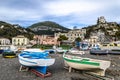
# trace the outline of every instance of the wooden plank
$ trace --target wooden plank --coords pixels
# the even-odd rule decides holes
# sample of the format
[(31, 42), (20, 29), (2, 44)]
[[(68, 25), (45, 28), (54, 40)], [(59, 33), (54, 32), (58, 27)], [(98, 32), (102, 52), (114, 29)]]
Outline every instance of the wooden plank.
[(38, 76), (42, 78), (48, 77), (52, 75), (50, 72), (48, 72), (45, 74), (43, 74), (34, 69), (31, 69), (31, 72)]
[(28, 67), (21, 65), (19, 71), (28, 71), (30, 69)]

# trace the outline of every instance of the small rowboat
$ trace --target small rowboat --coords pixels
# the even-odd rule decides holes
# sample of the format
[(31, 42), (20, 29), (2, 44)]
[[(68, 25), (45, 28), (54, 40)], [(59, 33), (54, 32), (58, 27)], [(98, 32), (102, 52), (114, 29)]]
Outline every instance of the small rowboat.
[(55, 61), (55, 59), (54, 58), (50, 58), (48, 55), (48, 52), (45, 52), (41, 50), (37, 49), (29, 49), (25, 50), (20, 54), (18, 56), (20, 64), (21, 64), (28, 67), (32, 67), (33, 69), (33, 67), (42, 73), (45, 74), (47, 73), (47, 67), (53, 65)]
[[(18, 55), (19, 61), (22, 65), (29, 66), (49, 66), (53, 64), (54, 64), (55, 60), (56, 59), (48, 57), (48, 52), (45, 52), (41, 50), (35, 49), (26, 49), (28, 50), (24, 50), (21, 54)], [(35, 51), (34, 52), (34, 50), (35, 50)]]
[(65, 62), (65, 65), (66, 63), (69, 67), (80, 70), (99, 70), (99, 72), (101, 76), (105, 76), (105, 70), (110, 67), (110, 61), (101, 60), (88, 58), (84, 58), (77, 56), (70, 55), (66, 54), (65, 55), (64, 53), (63, 58)]

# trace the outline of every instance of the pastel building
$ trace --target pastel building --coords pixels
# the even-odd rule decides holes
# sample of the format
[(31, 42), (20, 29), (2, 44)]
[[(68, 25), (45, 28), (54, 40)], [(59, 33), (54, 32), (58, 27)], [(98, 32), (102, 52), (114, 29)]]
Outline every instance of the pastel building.
[(86, 33), (86, 29), (74, 29), (72, 30), (71, 30), (67, 33), (62, 33), (58, 32), (60, 33), (55, 33), (55, 38), (59, 38), (60, 35), (64, 35), (69, 39), (67, 40), (73, 42), (75, 39), (79, 37), (83, 40), (85, 37)]
[(93, 44), (97, 43), (98, 41), (98, 36), (91, 36), (89, 40), (90, 43)]
[(10, 44), (10, 40), (6, 38), (0, 38), (0, 45), (9, 45)]
[(29, 39), (26, 37), (22, 35), (18, 35), (18, 36), (12, 38), (12, 45), (20, 46), (24, 46), (29, 44)]
[(56, 37), (55, 39), (54, 36), (46, 35), (35, 35), (34, 38), (34, 42), (32, 43), (36, 44), (40, 44), (49, 45), (54, 45), (58, 44)]

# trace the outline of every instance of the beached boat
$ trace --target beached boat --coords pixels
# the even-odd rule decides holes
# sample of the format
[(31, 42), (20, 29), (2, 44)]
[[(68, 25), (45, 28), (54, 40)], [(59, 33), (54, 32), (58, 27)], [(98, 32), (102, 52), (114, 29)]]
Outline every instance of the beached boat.
[(92, 50), (91, 48), (90, 53), (90, 54), (95, 55), (106, 55), (110, 52), (107, 50), (93, 50), (95, 49)]
[(45, 52), (41, 50), (35, 49), (28, 49), (24, 50), (21, 54), (18, 55), (19, 61), (22, 65), (29, 66), (49, 66), (54, 64), (55, 60), (56, 59), (50, 58), (48, 56), (48, 52)]
[(67, 51), (67, 50), (62, 49), (62, 47), (59, 47), (54, 50), (58, 53), (63, 53)]
[(77, 56), (70, 55), (66, 54), (65, 55), (64, 53), (63, 58), (65, 62), (65, 65), (66, 63), (69, 67), (80, 70), (94, 70), (99, 71), (95, 73), (100, 73), (97, 75), (105, 76), (105, 70), (110, 67), (110, 61), (101, 60), (88, 58), (84, 58)]
[(15, 58), (16, 57), (16, 53), (14, 51), (8, 50), (4, 50), (4, 52), (2, 54), (3, 57), (6, 58)]
[(4, 50), (2, 49), (0, 49), (0, 54), (2, 54)]
[(90, 50), (90, 54), (95, 55), (105, 55), (109, 54), (116, 55), (120, 55), (120, 49), (115, 47), (112, 49), (105, 49), (97, 48), (93, 48)]
[(85, 52), (77, 49), (75, 48), (71, 48), (73, 49), (67, 50), (73, 54), (82, 54), (80, 55), (85, 54)]
[(53, 49), (46, 49), (43, 51), (48, 52), (49, 52), (49, 54), (55, 53), (55, 50)]
[(90, 49), (90, 54), (95, 55), (107, 55), (108, 54), (108, 50), (106, 49), (102, 49), (98, 46), (95, 46)]
[(120, 55), (120, 49), (111, 49), (113, 50), (109, 50), (108, 53), (109, 54), (116, 55)]
[(47, 67), (53, 65), (55, 61), (55, 59), (54, 58), (50, 58), (48, 54), (49, 53), (39, 49), (27, 49), (25, 50), (20, 54), (18, 55), (19, 61), (22, 65), (29, 67), (33, 67), (31, 68), (34, 69), (42, 73), (42, 74), (46, 74), (47, 72)]

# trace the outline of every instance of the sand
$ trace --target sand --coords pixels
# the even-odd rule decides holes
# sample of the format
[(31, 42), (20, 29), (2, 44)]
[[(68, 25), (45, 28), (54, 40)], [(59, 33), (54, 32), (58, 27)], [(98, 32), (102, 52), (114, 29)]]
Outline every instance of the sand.
[[(56, 58), (55, 64), (51, 66), (48, 67), (48, 71), (52, 73), (52, 76), (44, 78), (41, 78), (32, 73), (33, 72), (27, 71), (23, 72), (21, 70), (21, 72), (19, 71), (20, 65), (20, 64), (17, 57), (15, 58), (4, 58), (3, 59), (2, 54), (0, 54), (0, 80), (94, 80), (94, 78), (90, 77), (79, 71), (77, 71), (69, 73), (67, 69), (64, 68), (64, 62), (62, 56), (62, 54), (51, 54), (52, 57)], [(89, 52), (88, 53), (87, 50), (85, 55), (82, 55), (82, 57), (87, 57), (97, 59), (110, 60), (111, 62), (111, 64), (110, 69), (109, 67), (106, 71), (106, 75), (109, 76), (113, 77), (114, 79), (115, 80), (120, 80), (120, 55), (90, 55)]]

